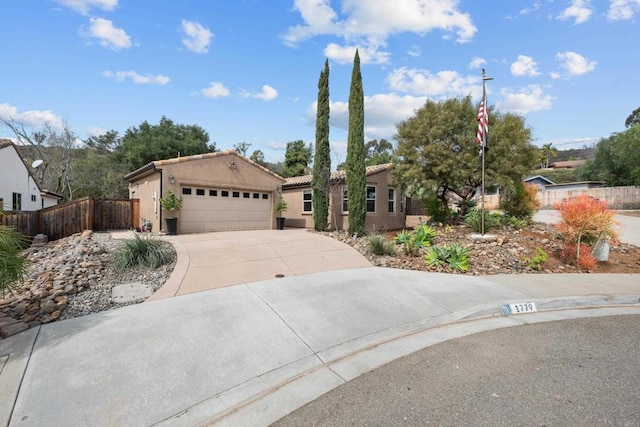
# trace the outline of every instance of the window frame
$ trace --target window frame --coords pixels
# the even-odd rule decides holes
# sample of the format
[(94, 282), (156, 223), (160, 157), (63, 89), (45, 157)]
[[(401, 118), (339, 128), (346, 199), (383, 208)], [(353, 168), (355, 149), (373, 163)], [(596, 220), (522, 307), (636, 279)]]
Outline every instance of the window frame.
[(388, 204), (387, 209), (389, 214), (391, 215), (395, 215), (396, 213), (396, 192), (397, 194), (395, 187), (388, 187), (388, 198), (387, 202)]
[(341, 210), (343, 214), (348, 214), (348, 198), (347, 187), (346, 185), (341, 187), (341, 196), (342, 201), (341, 206)]
[[(375, 214), (377, 211), (377, 202), (377, 186), (375, 185), (371, 185), (367, 184), (365, 187), (366, 209), (366, 213), (369, 214)], [(374, 196), (373, 198), (369, 198), (369, 188), (373, 188), (373, 192)], [(372, 201), (373, 203), (373, 209), (371, 212), (369, 209), (369, 202)]]
[[(305, 214), (313, 213), (313, 194), (312, 189), (304, 189), (302, 192), (302, 213)], [(308, 194), (309, 198), (309, 200), (305, 199), (305, 198)], [(309, 209), (305, 209), (307, 204), (309, 205)]]

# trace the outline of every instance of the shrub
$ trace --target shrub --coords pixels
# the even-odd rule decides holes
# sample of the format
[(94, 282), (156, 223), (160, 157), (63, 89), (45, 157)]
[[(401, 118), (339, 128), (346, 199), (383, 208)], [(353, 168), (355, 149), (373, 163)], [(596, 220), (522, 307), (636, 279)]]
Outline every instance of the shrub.
[(371, 252), (376, 255), (391, 255), (395, 254), (395, 250), (392, 242), (387, 242), (383, 234), (376, 232), (370, 232), (367, 238)]
[(462, 272), (467, 271), (469, 267), (469, 262), (471, 250), (458, 243), (454, 243), (447, 246), (443, 246), (433, 245), (425, 257), (425, 261), (428, 266), (439, 268), (445, 263), (446, 263), (454, 270)]
[(122, 247), (117, 250), (114, 255), (114, 262), (115, 268), (119, 271), (123, 271), (132, 268), (146, 267), (151, 268), (156, 268), (171, 261), (173, 254), (173, 249), (169, 244), (160, 240), (152, 235), (142, 238), (137, 233), (133, 239), (127, 239)]
[(579, 267), (585, 269), (593, 269), (597, 265), (597, 261), (591, 252), (591, 246), (581, 242), (579, 249), (577, 244), (566, 244), (561, 253), (561, 258), (569, 263), (575, 264)]
[(606, 202), (597, 200), (585, 195), (580, 195), (559, 203), (554, 206), (560, 213), (561, 221), (555, 226), (562, 236), (567, 246), (564, 250), (575, 249), (575, 255), (573, 259), (586, 265), (591, 264), (591, 260), (580, 256), (582, 251), (587, 250), (590, 256), (591, 249), (583, 244), (593, 245), (602, 240), (616, 240), (617, 234), (615, 227), (614, 212), (608, 209)]
[(530, 258), (526, 259), (531, 269), (538, 271), (541, 270), (544, 263), (548, 260), (548, 256), (546, 252), (540, 247), (536, 247), (535, 255)]
[(513, 189), (507, 190), (501, 203), (501, 207), (506, 216), (511, 216), (520, 219), (531, 219), (538, 208), (540, 204), (536, 196), (539, 189), (535, 184), (517, 182)]
[(416, 256), (422, 247), (429, 246), (436, 235), (436, 231), (430, 226), (426, 224), (421, 224), (414, 229), (413, 233), (409, 233), (408, 231), (404, 230), (398, 233), (394, 239), (397, 244), (402, 245), (405, 255), (412, 256)]
[[(479, 233), (482, 231), (482, 212), (474, 209), (470, 211), (465, 215), (464, 220), (465, 224), (471, 228), (474, 232)], [(485, 219), (484, 230), (485, 232), (500, 225), (501, 221), (501, 215), (497, 214), (493, 214), (485, 212)]]
[(514, 227), (512, 228), (518, 229), (522, 228), (530, 224), (531, 222), (530, 220), (526, 219), (521, 219), (516, 217), (510, 216), (506, 216), (506, 215), (501, 217), (501, 224), (507, 226)]
[(431, 196), (425, 199), (424, 204), (426, 213), (430, 216), (430, 221), (437, 223), (444, 223), (448, 221), (449, 217), (449, 213), (447, 209), (443, 205), (442, 201), (435, 196)]
[(28, 245), (28, 241), (26, 237), (11, 227), (0, 225), (0, 295), (3, 299), (7, 290), (11, 294), (19, 288), (17, 284), (26, 272), (27, 261), (23, 251)]

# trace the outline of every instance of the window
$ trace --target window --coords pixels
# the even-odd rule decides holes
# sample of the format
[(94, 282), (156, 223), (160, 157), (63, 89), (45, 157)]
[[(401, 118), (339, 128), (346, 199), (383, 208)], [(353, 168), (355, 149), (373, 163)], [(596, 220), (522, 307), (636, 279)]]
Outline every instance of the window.
[(16, 211), (20, 211), (22, 207), (21, 204), (21, 194), (19, 193), (13, 193), (12, 196), (12, 210)]
[(253, 199), (258, 199), (260, 198), (260, 194), (258, 193), (253, 193)]
[(182, 188), (182, 194), (185, 195), (191, 195), (192, 193), (192, 189), (190, 188)]
[(209, 196), (213, 197), (217, 197), (217, 190), (209, 190)]
[(268, 195), (269, 197), (269, 195), (265, 193), (263, 194), (262, 195), (262, 199), (266, 199), (265, 200), (269, 198)]
[(243, 194), (243, 198), (250, 198), (250, 193), (248, 192), (244, 192)]
[(236, 191), (235, 190), (232, 194), (232, 197), (235, 198), (239, 198), (240, 196), (240, 192)]
[(374, 186), (367, 186), (366, 189), (366, 212), (369, 213), (375, 213), (376, 211), (376, 187)]
[(196, 195), (200, 196), (204, 196), (205, 194), (205, 190), (203, 189), (196, 189)]
[(395, 189), (393, 188), (389, 188), (388, 191), (388, 213), (395, 213)]
[(32, 202), (36, 202), (36, 195), (31, 195), (31, 200)]
[(223, 190), (221, 192), (221, 196), (224, 197), (229, 197), (229, 191)]
[(348, 199), (347, 188), (348, 187), (344, 186), (342, 188), (342, 211), (343, 213), (347, 213), (348, 211)]
[(303, 207), (302, 212), (304, 213), (308, 213), (312, 212), (312, 190), (303, 190)]

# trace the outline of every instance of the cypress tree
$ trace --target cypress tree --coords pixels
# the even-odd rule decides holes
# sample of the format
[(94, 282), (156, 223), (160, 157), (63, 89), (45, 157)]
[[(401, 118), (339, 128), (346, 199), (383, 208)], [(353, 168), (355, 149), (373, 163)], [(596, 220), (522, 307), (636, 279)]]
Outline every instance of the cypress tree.
[(358, 50), (356, 50), (352, 74), (349, 101), (349, 127), (348, 132), (347, 155), (345, 165), (348, 203), (348, 230), (351, 235), (361, 235), (365, 233), (366, 210), (366, 183), (365, 160), (364, 129), (364, 99), (360, 66), (360, 60)]
[(313, 194), (312, 198), (313, 204), (314, 229), (317, 231), (325, 231), (328, 227), (329, 200), (330, 190), (330, 174), (331, 166), (329, 136), (329, 118), (330, 114), (329, 91), (329, 66), (328, 58), (325, 62), (324, 69), (320, 74), (318, 85), (317, 114), (316, 123), (315, 148), (315, 153), (312, 184)]

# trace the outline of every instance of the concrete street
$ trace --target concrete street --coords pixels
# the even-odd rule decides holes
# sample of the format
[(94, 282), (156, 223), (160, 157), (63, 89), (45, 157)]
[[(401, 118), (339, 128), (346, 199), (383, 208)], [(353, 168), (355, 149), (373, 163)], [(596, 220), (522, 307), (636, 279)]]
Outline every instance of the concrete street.
[(494, 330), (448, 341), (414, 353), (361, 376), (335, 389), (276, 423), (275, 426), (423, 426), (427, 425), (454, 426), (470, 425), (475, 426), (517, 425), (542, 426), (578, 426), (599, 425), (634, 426), (640, 424), (640, 365), (637, 360), (640, 349), (640, 315), (576, 319), (527, 325)]

